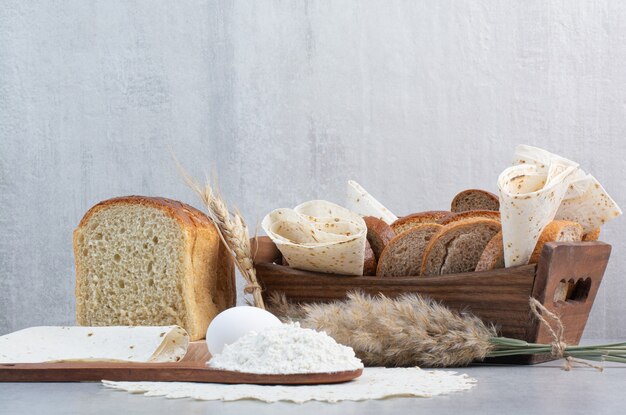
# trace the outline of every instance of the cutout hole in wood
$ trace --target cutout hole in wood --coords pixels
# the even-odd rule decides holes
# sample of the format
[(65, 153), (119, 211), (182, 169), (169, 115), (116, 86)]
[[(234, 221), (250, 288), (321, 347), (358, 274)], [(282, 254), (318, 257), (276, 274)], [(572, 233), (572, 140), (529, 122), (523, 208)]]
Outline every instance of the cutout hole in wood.
[(591, 278), (581, 279), (576, 280), (572, 279), (566, 280), (564, 279), (560, 281), (555, 291), (553, 299), (554, 302), (584, 302), (588, 297), (591, 286)]

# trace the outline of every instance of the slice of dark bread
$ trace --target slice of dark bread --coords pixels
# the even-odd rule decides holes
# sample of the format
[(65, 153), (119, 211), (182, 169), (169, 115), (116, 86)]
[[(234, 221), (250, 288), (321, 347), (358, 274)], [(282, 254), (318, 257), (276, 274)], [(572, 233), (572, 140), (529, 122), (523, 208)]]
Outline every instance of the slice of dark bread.
[(420, 274), (422, 259), (424, 250), (432, 237), (443, 227), (433, 223), (423, 223), (403, 232), (392, 239), (387, 245), (380, 256), (377, 267), (376, 275), (382, 277), (411, 276), (415, 276)]
[(483, 218), (471, 218), (444, 226), (431, 240), (425, 250), (421, 268), (421, 275), (437, 275), (468, 272), (474, 271), (484, 249), (487, 244), (501, 229), (500, 221)]
[(457, 194), (451, 202), (451, 211), (455, 213), (473, 210), (484, 210), (499, 211), (499, 200), (498, 196), (488, 191), (477, 189), (468, 189)]
[(366, 240), (364, 259), (364, 263), (363, 276), (372, 276), (376, 274), (376, 269), (377, 263), (375, 255), (371, 247), (370, 243)]
[(493, 237), (485, 247), (476, 267), (474, 271), (484, 271), (502, 268), (505, 268), (502, 233), (501, 230)]
[(436, 223), (440, 220), (450, 215), (452, 213), (448, 211), (426, 211), (411, 214), (400, 218), (391, 224), (391, 226), (396, 233), (399, 234), (415, 226), (425, 223)]
[(445, 226), (451, 223), (472, 218), (484, 218), (496, 220), (500, 221), (500, 213), (496, 211), (482, 210), (474, 210), (470, 211), (467, 211), (450, 214), (449, 216), (445, 217), (438, 221), (438, 223)]
[(385, 222), (378, 218), (370, 216), (363, 217), (367, 227), (367, 239), (370, 244), (377, 261), (388, 242), (396, 236), (396, 234), (392, 228)]

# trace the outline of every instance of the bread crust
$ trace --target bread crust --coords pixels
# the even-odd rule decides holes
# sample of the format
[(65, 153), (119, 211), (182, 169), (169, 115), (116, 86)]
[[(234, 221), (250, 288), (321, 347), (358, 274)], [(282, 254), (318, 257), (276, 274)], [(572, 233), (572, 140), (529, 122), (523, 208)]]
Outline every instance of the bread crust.
[(530, 264), (538, 262), (545, 243), (557, 241), (581, 241), (583, 237), (583, 228), (579, 223), (565, 220), (554, 220), (547, 225), (543, 230), (537, 242), (529, 261)]
[(367, 239), (374, 253), (376, 260), (378, 260), (385, 247), (396, 235), (394, 231), (387, 223), (380, 219), (372, 216), (363, 217), (367, 227)]
[(465, 198), (474, 194), (480, 197), (485, 198), (495, 204), (494, 212), (499, 210), (499, 197), (491, 192), (480, 189), (467, 189), (457, 194), (453, 199), (451, 203), (451, 212), (456, 213), (464, 211), (473, 210), (479, 210), (477, 209), (468, 209), (460, 210), (459, 203)]
[(129, 195), (105, 200), (98, 203), (87, 211), (79, 223), (78, 228), (84, 227), (94, 214), (103, 209), (112, 205), (123, 203), (135, 205), (141, 205), (153, 207), (160, 209), (185, 226), (201, 226), (214, 227), (212, 221), (203, 213), (197, 209), (180, 201), (159, 197), (154, 197), (134, 195)]
[[(482, 226), (492, 230), (494, 235), (501, 230), (501, 225), (499, 221), (485, 218), (470, 218), (460, 221), (451, 223), (442, 227), (440, 231), (432, 237), (424, 252), (421, 269), (421, 275), (425, 276), (432, 275), (440, 275), (439, 272), (435, 273), (429, 267), (430, 258), (434, 248), (440, 243), (447, 245), (450, 241), (446, 240), (448, 239), (457, 237), (458, 235), (462, 235), (464, 230), (470, 231), (472, 229), (478, 226)], [(472, 269), (475, 269), (475, 264)]]
[(596, 241), (599, 239), (601, 232), (601, 228), (599, 227), (597, 228), (592, 230), (584, 234), (582, 238), (582, 241)]
[(363, 276), (372, 276), (376, 274), (377, 262), (374, 252), (371, 247), (370, 243), (366, 240), (364, 260)]
[(391, 224), (392, 229), (398, 234), (399, 234), (409, 229), (414, 226), (424, 223), (438, 223), (442, 219), (450, 215), (452, 213), (449, 211), (436, 211), (427, 211), (414, 213), (400, 218)]
[(471, 210), (473, 211), (468, 211), (453, 213), (441, 219), (438, 223), (444, 226), (454, 222), (456, 222), (472, 218), (485, 218), (500, 221), (500, 213), (496, 211), (480, 210)]
[(503, 246), (502, 231), (500, 231), (489, 241), (484, 250), (475, 269), (476, 272), (504, 268), (504, 255)]
[[(122, 204), (147, 206), (158, 209), (177, 221), (185, 234), (184, 261), (185, 269), (189, 270), (184, 277), (187, 294), (184, 299), (188, 319), (186, 328), (192, 340), (204, 339), (208, 325), (213, 317), (222, 310), (236, 305), (236, 291), (234, 265), (232, 257), (221, 240), (214, 224), (204, 213), (182, 202), (164, 198), (132, 195), (132, 196), (117, 197), (100, 202), (87, 211), (74, 231), (73, 243), (77, 276), (76, 281), (75, 294), (78, 299), (82, 282), (78, 277), (85, 274), (79, 259), (77, 235), (97, 212), (112, 206)], [(85, 324), (84, 318), (85, 312), (80, 301), (76, 301), (76, 316), (78, 324)], [(219, 278), (208, 279), (204, 275), (212, 268)]]

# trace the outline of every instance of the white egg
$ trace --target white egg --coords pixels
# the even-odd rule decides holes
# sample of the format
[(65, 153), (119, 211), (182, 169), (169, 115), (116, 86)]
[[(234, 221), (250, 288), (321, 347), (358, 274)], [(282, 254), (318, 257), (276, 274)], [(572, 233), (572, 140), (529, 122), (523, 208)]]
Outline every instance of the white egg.
[(269, 312), (256, 307), (246, 306), (238, 306), (226, 310), (217, 315), (212, 321), (207, 329), (206, 340), (209, 351), (212, 356), (221, 353), (224, 346), (234, 342), (244, 335), (251, 331), (259, 332), (268, 327), (276, 326), (282, 324), (278, 318)]

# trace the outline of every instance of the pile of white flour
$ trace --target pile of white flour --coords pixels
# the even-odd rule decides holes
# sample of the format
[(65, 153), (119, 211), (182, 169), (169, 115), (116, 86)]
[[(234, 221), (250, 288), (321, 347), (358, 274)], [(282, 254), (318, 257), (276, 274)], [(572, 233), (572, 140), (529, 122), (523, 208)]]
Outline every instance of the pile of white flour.
[(261, 332), (250, 332), (231, 344), (224, 347), (222, 353), (212, 357), (208, 364), (212, 367), (225, 370), (261, 374), (325, 373), (330, 372), (351, 371), (363, 368), (362, 362), (356, 357), (352, 348), (341, 345), (325, 333), (300, 327), (299, 323), (291, 323), (265, 329)]

